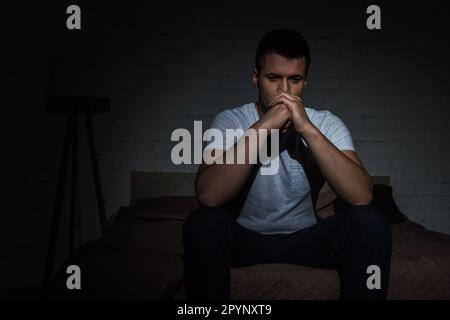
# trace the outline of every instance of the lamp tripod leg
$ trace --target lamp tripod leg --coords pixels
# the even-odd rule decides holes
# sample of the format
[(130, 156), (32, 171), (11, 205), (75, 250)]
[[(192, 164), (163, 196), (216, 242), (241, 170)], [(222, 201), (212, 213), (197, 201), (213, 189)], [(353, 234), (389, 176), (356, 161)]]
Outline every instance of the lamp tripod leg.
[(52, 274), (52, 270), (54, 259), (56, 243), (61, 213), (62, 202), (64, 197), (64, 190), (69, 157), (71, 143), (73, 132), (73, 115), (68, 113), (67, 117), (65, 138), (64, 142), (61, 164), (57, 185), (56, 197), (50, 230), (50, 234), (49, 239), (42, 283), (42, 286), (45, 290), (49, 285)]
[(68, 256), (71, 256), (75, 249), (75, 239), (76, 217), (76, 202), (77, 186), (78, 164), (78, 144), (77, 146), (78, 141), (77, 134), (78, 118), (78, 114), (75, 114), (73, 121), (73, 134), (72, 165), (71, 188), (70, 218), (69, 244)]
[(103, 198), (101, 188), (100, 177), (98, 165), (94, 140), (93, 133), (93, 129), (91, 115), (90, 113), (86, 113), (86, 125), (88, 136), (89, 145), (91, 161), (93, 170), (94, 179), (96, 194), (99, 213), (100, 224), (101, 228), (101, 233), (103, 236), (105, 226), (106, 218)]

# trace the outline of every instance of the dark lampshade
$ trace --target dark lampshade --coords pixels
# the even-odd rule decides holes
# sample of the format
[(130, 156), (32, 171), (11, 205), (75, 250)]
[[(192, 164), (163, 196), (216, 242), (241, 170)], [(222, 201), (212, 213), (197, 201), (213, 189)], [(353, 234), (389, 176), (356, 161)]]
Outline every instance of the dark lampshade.
[(53, 56), (50, 61), (49, 79), (47, 93), (48, 102), (47, 107), (48, 112), (54, 114), (65, 114), (73, 110), (84, 113), (88, 112), (93, 114), (106, 112), (110, 111), (110, 102), (108, 98), (108, 85), (107, 68), (98, 57), (94, 57), (86, 55), (76, 55), (65, 55)]

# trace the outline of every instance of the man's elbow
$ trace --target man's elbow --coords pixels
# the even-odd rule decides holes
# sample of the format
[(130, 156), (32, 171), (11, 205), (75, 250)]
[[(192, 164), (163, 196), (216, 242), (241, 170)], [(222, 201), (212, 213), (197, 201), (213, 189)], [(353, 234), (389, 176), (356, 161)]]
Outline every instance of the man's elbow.
[(204, 197), (197, 197), (198, 199), (199, 204), (203, 207), (218, 207), (220, 206), (218, 202), (213, 200), (213, 199), (208, 198)]
[(353, 206), (357, 206), (368, 205), (372, 203), (373, 199), (373, 192), (371, 191), (366, 193), (363, 195), (358, 196), (360, 197), (351, 200), (350, 203)]
[(221, 205), (220, 201), (217, 200), (219, 199), (216, 199), (211, 195), (206, 192), (201, 192), (197, 191), (196, 193), (197, 199), (200, 205), (204, 207), (218, 207)]

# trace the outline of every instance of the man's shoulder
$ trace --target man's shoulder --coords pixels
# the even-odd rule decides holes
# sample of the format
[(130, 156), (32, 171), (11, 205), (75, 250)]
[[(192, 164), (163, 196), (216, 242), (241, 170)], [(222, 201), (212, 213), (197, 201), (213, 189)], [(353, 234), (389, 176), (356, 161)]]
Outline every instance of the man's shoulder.
[(255, 104), (252, 102), (243, 105), (230, 107), (222, 110), (215, 116), (216, 120), (228, 121), (232, 121), (236, 123), (244, 125), (253, 121), (253, 122), (257, 120), (255, 117)]
[(331, 111), (327, 109), (319, 109), (315, 107), (305, 107), (305, 111), (306, 111), (308, 117), (315, 127), (316, 126), (317, 128), (324, 129), (332, 123), (333, 123), (337, 121), (340, 121), (339, 117), (336, 115)]
[(310, 114), (314, 116), (322, 116), (322, 117), (329, 114), (332, 114), (332, 110), (331, 112), (330, 109), (321, 107), (313, 106), (307, 106), (309, 107), (305, 107), (305, 109), (309, 116)]

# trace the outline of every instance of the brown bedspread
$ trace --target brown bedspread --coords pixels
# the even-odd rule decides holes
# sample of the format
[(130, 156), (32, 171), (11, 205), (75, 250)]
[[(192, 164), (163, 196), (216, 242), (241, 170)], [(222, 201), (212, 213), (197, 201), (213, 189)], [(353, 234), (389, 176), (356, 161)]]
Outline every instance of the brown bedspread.
[[(105, 236), (81, 246), (59, 271), (52, 285), (51, 296), (58, 298), (84, 298), (88, 299), (103, 298), (146, 299), (185, 299), (183, 285), (183, 258), (182, 235), (183, 214), (171, 214), (169, 221), (166, 214), (138, 212), (131, 215), (122, 217)], [(388, 293), (388, 299), (450, 299), (450, 236), (426, 230), (417, 223), (409, 221), (392, 225), (393, 241), (393, 252), (390, 285)], [(232, 299), (339, 299), (339, 279), (336, 271), (284, 264), (267, 264), (236, 268), (231, 271)], [(77, 264), (81, 267), (83, 290), (71, 291), (65, 289), (66, 274), (65, 267), (70, 264)]]

